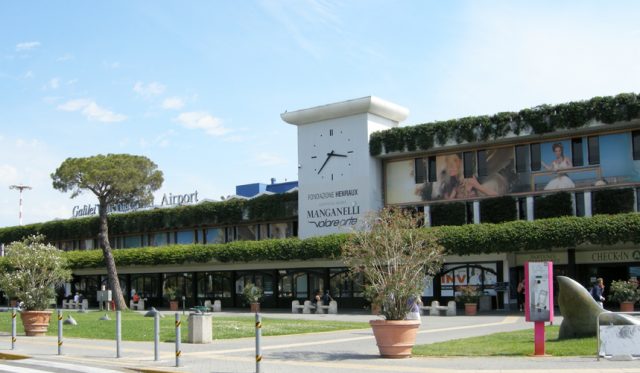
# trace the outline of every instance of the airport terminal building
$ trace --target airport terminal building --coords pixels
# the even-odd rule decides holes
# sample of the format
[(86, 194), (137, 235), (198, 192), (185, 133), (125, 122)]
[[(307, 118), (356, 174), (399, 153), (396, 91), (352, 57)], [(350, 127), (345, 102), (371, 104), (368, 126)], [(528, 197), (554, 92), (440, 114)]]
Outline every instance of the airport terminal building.
[[(151, 306), (167, 306), (166, 288), (176, 289), (189, 306), (203, 304), (205, 300), (221, 299), (223, 307), (243, 307), (243, 285), (250, 281), (264, 288), (263, 308), (289, 308), (292, 300), (310, 299), (316, 290), (329, 289), (342, 308), (360, 308), (369, 305), (362, 292), (362, 279), (350, 276), (339, 256), (339, 245), (346, 232), (357, 227), (367, 213), (392, 205), (424, 213), (424, 229), (448, 229), (446, 262), (439, 276), (425, 278), (424, 301), (452, 299), (458, 285), (478, 285), (491, 300), (490, 308), (509, 308), (515, 301), (515, 284), (523, 277), (525, 261), (553, 260), (554, 274), (571, 276), (586, 286), (598, 276), (608, 281), (640, 276), (640, 222), (637, 218), (640, 202), (640, 96), (633, 93), (550, 106), (546, 105), (520, 111), (400, 127), (410, 112), (405, 107), (372, 96), (283, 113), (282, 120), (298, 128), (298, 182), (239, 185), (235, 194), (222, 201), (199, 200), (196, 192), (167, 197), (167, 205), (128, 211), (124, 206), (109, 216), (111, 240), (125, 297), (137, 291)], [(102, 251), (96, 249), (98, 229), (97, 217), (90, 217), (92, 206), (80, 206), (68, 220), (0, 229), (0, 242), (8, 243), (30, 233), (42, 233), (60, 249), (69, 251), (75, 279), (67, 291), (80, 291), (93, 303), (96, 292), (106, 281), (106, 270), (95, 263)], [(171, 253), (181, 253), (183, 260), (172, 257)]]

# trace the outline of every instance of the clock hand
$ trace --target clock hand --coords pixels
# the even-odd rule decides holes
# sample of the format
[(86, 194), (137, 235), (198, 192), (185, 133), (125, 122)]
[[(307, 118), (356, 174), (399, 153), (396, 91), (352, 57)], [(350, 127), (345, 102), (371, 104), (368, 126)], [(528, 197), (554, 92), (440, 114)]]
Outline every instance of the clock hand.
[(335, 153), (334, 153), (331, 155), (338, 157), (347, 157), (347, 155)]
[(333, 152), (332, 153), (328, 153), (327, 156), (326, 160), (324, 162), (318, 171), (318, 174), (320, 174), (320, 173), (323, 169), (331, 157)]

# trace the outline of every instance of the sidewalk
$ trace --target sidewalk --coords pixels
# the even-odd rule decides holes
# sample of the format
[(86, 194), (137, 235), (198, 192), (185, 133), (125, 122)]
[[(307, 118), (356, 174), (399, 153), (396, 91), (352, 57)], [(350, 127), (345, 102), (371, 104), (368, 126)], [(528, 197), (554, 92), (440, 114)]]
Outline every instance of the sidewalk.
[[(552, 373), (557, 372), (640, 372), (640, 364), (636, 361), (597, 361), (595, 357), (573, 357), (569, 358), (539, 357), (424, 358), (415, 358), (396, 360), (379, 358), (377, 348), (370, 329), (270, 337), (262, 337), (262, 353), (261, 372), (303, 373), (328, 372), (425, 372), (451, 373), (456, 372), (513, 372), (522, 371)], [(256, 367), (255, 358), (255, 338), (216, 340), (210, 344), (182, 344), (182, 367), (175, 368), (175, 345), (171, 343), (160, 343), (160, 361), (154, 361), (153, 342), (122, 342), (122, 358), (116, 359), (115, 342), (102, 340), (64, 339), (64, 356), (57, 356), (57, 339), (53, 337), (33, 338), (19, 337), (16, 350), (10, 351), (10, 338), (4, 333), (0, 340), (0, 354), (24, 354), (40, 360), (60, 361), (99, 366), (145, 371), (188, 372), (254, 372)], [(522, 316), (496, 313), (490, 315), (445, 317), (423, 316), (423, 323), (417, 337), (417, 345), (491, 333), (533, 328)], [(269, 313), (262, 314), (267, 323), (269, 318), (313, 319), (367, 321), (376, 317), (369, 315), (295, 315), (288, 313)]]

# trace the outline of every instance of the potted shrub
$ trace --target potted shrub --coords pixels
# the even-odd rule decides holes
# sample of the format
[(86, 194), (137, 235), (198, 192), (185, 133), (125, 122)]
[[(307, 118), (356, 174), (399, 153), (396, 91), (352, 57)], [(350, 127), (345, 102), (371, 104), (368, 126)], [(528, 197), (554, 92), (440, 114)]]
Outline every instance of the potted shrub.
[(456, 296), (456, 301), (465, 304), (465, 315), (469, 315), (471, 316), (477, 314), (477, 307), (478, 301), (482, 293), (478, 291), (477, 287), (469, 285), (465, 285), (463, 286), (459, 286), (458, 289), (459, 292)]
[(171, 287), (167, 287), (164, 291), (164, 294), (169, 303), (169, 307), (171, 311), (177, 311), (179, 308), (179, 302), (177, 298), (177, 293), (175, 288)]
[(263, 296), (263, 290), (259, 287), (252, 283), (247, 283), (243, 290), (243, 295), (247, 303), (249, 303), (251, 308), (251, 312), (255, 313), (260, 312), (260, 301)]
[(60, 250), (49, 244), (44, 243), (44, 236), (30, 236), (21, 241), (12, 243), (5, 248), (5, 256), (1, 260), (2, 267), (0, 271), (0, 287), (11, 298), (15, 298), (22, 302), (23, 309), (20, 313), (24, 328), (27, 336), (44, 336), (47, 332), (50, 318), (52, 311), (47, 310), (51, 300), (56, 298), (55, 287), (71, 279), (71, 272), (67, 267), (66, 261)]
[(610, 299), (620, 303), (620, 312), (634, 312), (634, 305), (640, 298), (640, 289), (638, 289), (638, 282), (634, 280), (625, 281), (621, 280), (617, 281), (613, 280), (610, 289)]
[(420, 324), (419, 320), (405, 320), (411, 305), (410, 300), (423, 291), (423, 280), (426, 275), (437, 273), (442, 265), (444, 250), (430, 229), (418, 229), (421, 217), (405, 210), (390, 208), (386, 208), (375, 214), (371, 214), (365, 219), (361, 230), (354, 232), (342, 247), (343, 259), (350, 269), (353, 276), (362, 274), (364, 278), (364, 288), (367, 298), (372, 300), (373, 305), (380, 305), (380, 315), (383, 319), (370, 321), (381, 356), (392, 358), (410, 357), (417, 330)]

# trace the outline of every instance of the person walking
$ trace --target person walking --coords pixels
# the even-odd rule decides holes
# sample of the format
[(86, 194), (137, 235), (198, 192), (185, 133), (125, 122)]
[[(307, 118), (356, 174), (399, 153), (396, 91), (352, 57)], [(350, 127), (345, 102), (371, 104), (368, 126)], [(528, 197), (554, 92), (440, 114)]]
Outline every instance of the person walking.
[(597, 278), (596, 282), (593, 286), (590, 293), (594, 300), (603, 308), (603, 301), (606, 299), (603, 295), (604, 289), (604, 285), (603, 278)]
[(525, 280), (523, 279), (518, 283), (517, 290), (517, 299), (518, 303), (519, 311), (524, 311), (525, 297)]

